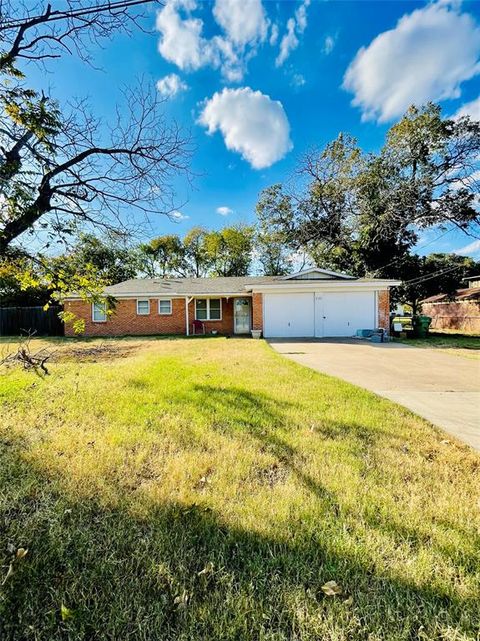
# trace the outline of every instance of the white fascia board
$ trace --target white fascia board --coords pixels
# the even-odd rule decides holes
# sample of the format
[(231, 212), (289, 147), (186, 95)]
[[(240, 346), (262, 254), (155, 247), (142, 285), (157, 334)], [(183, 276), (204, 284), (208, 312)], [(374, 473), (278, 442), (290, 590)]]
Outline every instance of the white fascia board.
[(281, 284), (270, 284), (248, 285), (249, 290), (254, 293), (283, 292), (289, 293), (293, 292), (331, 290), (347, 290), (351, 291), (362, 290), (385, 290), (401, 284), (401, 281), (391, 280), (359, 281), (325, 281), (319, 280), (314, 283), (310, 282), (306, 283), (289, 281)]

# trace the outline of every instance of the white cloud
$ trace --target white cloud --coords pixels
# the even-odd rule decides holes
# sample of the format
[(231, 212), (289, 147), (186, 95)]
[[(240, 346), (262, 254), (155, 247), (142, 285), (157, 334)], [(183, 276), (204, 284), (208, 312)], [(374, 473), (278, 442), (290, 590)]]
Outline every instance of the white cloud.
[(303, 75), (298, 73), (295, 73), (292, 77), (291, 85), (297, 88), (298, 88), (306, 84), (306, 81)]
[(382, 33), (373, 40), (368, 47), (361, 48), (345, 73), (343, 87), (354, 94), (352, 104), (362, 109), (363, 119), (377, 119), (383, 123), (402, 115), (409, 105), (460, 97), (460, 84), (479, 73), (480, 31), (470, 14), (460, 13), (459, 7), (436, 2), (402, 17), (394, 29)]
[[(180, 69), (195, 70), (208, 63), (211, 57), (207, 42), (201, 35), (203, 27), (203, 21), (197, 18), (193, 18), (190, 14), (196, 7), (196, 0), (171, 0), (157, 13), (156, 28), (162, 34), (158, 47), (160, 53), (167, 60), (177, 65)], [(184, 19), (179, 12), (184, 11), (187, 15)]]
[(268, 29), (268, 21), (261, 0), (216, 0), (213, 10), (213, 14), (216, 21), (224, 30), (229, 40), (235, 44), (241, 47), (249, 43), (261, 42), (265, 40)]
[(296, 30), (296, 23), (294, 18), (290, 18), (287, 22), (287, 33), (283, 37), (280, 44), (280, 50), (275, 62), (276, 66), (281, 66), (289, 56), (291, 52), (298, 46), (299, 42), (295, 32)]
[(292, 51), (297, 48), (299, 44), (299, 40), (298, 36), (302, 34), (305, 30), (307, 25), (307, 8), (310, 4), (310, 0), (304, 0), (300, 6), (296, 10), (294, 16), (287, 21), (287, 32), (282, 38), (280, 44), (280, 50), (275, 62), (277, 67), (281, 66), (289, 56)]
[(336, 38), (334, 36), (328, 35), (324, 38), (323, 52), (325, 55), (329, 55), (333, 50), (335, 46), (336, 42)]
[(185, 220), (188, 220), (190, 217), (177, 210), (170, 213), (170, 218), (177, 222), (181, 222)]
[(175, 96), (178, 92), (184, 91), (188, 88), (186, 84), (181, 79), (177, 74), (173, 73), (168, 75), (157, 81), (156, 87), (160, 94), (165, 97), (171, 97)]
[(475, 255), (479, 253), (480, 253), (480, 240), (476, 240), (461, 248), (454, 251), (453, 253), (459, 255)]
[(214, 18), (225, 34), (205, 38), (203, 32), (204, 23), (202, 19), (194, 17), (193, 13), (198, 7), (197, 0), (167, 0), (165, 6), (157, 12), (156, 28), (160, 35), (158, 50), (163, 57), (185, 71), (193, 71), (206, 66), (221, 70), (223, 76), (229, 81), (238, 82), (243, 78), (247, 60), (256, 54), (257, 46), (266, 40), (269, 24), (261, 0), (245, 0), (241, 3), (237, 0), (216, 0), (213, 10)]
[(213, 97), (206, 101), (198, 122), (206, 127), (210, 135), (218, 130), (222, 133), (226, 147), (231, 150), (237, 152), (256, 169), (260, 169), (268, 167), (285, 156), (293, 147), (290, 137), (290, 126), (282, 104), (259, 91), (254, 91), (248, 87), (237, 89), (224, 88), (222, 92), (216, 92)]
[(310, 5), (310, 0), (304, 0), (300, 6), (295, 12), (295, 16), (297, 24), (297, 28), (299, 33), (303, 33), (305, 31), (307, 24), (307, 19), (306, 8)]
[(224, 77), (231, 82), (237, 82), (241, 81), (245, 72), (245, 63), (241, 55), (238, 54), (231, 41), (228, 40), (219, 36), (215, 36), (211, 41), (213, 48), (217, 53), (218, 60), (214, 62), (214, 66), (220, 66)]
[(271, 32), (269, 40), (269, 45), (274, 46), (275, 45), (278, 39), (279, 34), (279, 30), (278, 25), (274, 23), (271, 28)]
[(216, 211), (217, 213), (223, 216), (227, 216), (233, 213), (233, 210), (230, 208), (226, 206), (221, 206), (216, 209)]
[(470, 116), (474, 120), (480, 121), (480, 97), (477, 99), (465, 104), (455, 113), (454, 118), (458, 118), (464, 116)]

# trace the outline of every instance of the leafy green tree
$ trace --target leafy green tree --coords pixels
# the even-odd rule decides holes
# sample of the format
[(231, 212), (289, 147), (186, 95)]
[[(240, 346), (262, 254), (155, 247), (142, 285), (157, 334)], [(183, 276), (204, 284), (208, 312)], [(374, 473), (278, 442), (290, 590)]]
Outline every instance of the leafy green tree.
[[(5, 261), (0, 261), (0, 306), (4, 307), (15, 306), (44, 306), (51, 298), (53, 292), (49, 284), (42, 279), (40, 274), (40, 270), (36, 264), (25, 258), (18, 258), (17, 260)], [(24, 284), (18, 275), (27, 273), (32, 275), (32, 279)]]
[(148, 277), (152, 278), (159, 277), (163, 278), (183, 272), (184, 266), (185, 252), (183, 244), (179, 236), (172, 234), (158, 237), (145, 244), (142, 244), (139, 249), (140, 261), (142, 266), (141, 269)]
[(120, 282), (135, 277), (138, 267), (137, 252), (126, 245), (122, 236), (98, 238), (92, 234), (82, 234), (72, 248), (66, 253), (57, 256), (37, 255), (32, 259), (21, 254), (0, 261), (0, 300), (2, 306), (46, 305), (50, 302), (61, 302), (62, 295), (73, 282), (83, 282), (85, 286), (90, 278), (91, 282), (87, 289), (92, 297), (99, 293), (99, 287)]
[(219, 231), (211, 231), (206, 233), (205, 240), (205, 247), (211, 266), (211, 274), (217, 276), (244, 276), (248, 274), (251, 266), (252, 260), (253, 238), (254, 232), (253, 227), (244, 225), (236, 225), (238, 226), (225, 227)]
[(87, 265), (93, 266), (99, 278), (109, 284), (115, 284), (135, 277), (138, 269), (138, 261), (137, 256), (133, 249), (127, 246), (122, 235), (115, 234), (102, 239), (90, 234), (81, 234), (78, 241), (67, 255), (61, 257), (59, 261), (67, 263), (79, 272), (84, 272)]
[(140, 271), (150, 277), (165, 277), (169, 276), (190, 277), (201, 277), (209, 275), (224, 276), (235, 276), (246, 275), (249, 271), (252, 259), (253, 227), (241, 226), (226, 227), (218, 231), (208, 231), (201, 227), (195, 227), (188, 231), (182, 239), (177, 235), (164, 235), (140, 246), (139, 253), (141, 266)]
[[(96, 267), (89, 263), (81, 264), (69, 254), (53, 257), (37, 256), (33, 259), (20, 254), (0, 261), (0, 300), (2, 306), (19, 305), (42, 305), (46, 309), (53, 303), (62, 305), (64, 295), (70, 291), (78, 292), (83, 300), (91, 302), (106, 301), (111, 309), (114, 305), (114, 301), (104, 296), (103, 291), (106, 285), (111, 284), (103, 276)], [(62, 311), (59, 315), (62, 320), (73, 324), (75, 331), (80, 332), (84, 330), (85, 321), (77, 318), (73, 313)]]
[(287, 194), (281, 186), (276, 185), (262, 193), (259, 203), (274, 201), (269, 207), (270, 217), (265, 217), (265, 224), (269, 230), (282, 232), (290, 249), (305, 252), (312, 263), (359, 275), (398, 277), (402, 261), (408, 261), (411, 250), (417, 241), (417, 231), (423, 228), (452, 225), (470, 231), (479, 225), (480, 219), (477, 207), (478, 185), (475, 177), (480, 167), (480, 124), (467, 117), (456, 120), (442, 119), (439, 106), (430, 104), (420, 109), (413, 107), (387, 134), (385, 145), (379, 153), (363, 154), (354, 139), (343, 134), (319, 152), (315, 151), (308, 153), (298, 170), (301, 180), (300, 188), (293, 194)]
[(255, 254), (264, 275), (287, 275), (291, 270), (291, 252), (289, 245), (288, 238), (281, 221), (291, 213), (291, 203), (289, 198), (282, 193), (281, 185), (277, 184), (266, 189), (261, 193), (256, 209), (258, 224), (255, 231)]
[(206, 275), (211, 265), (211, 260), (207, 250), (205, 240), (208, 232), (202, 227), (196, 226), (187, 232), (183, 239), (184, 257), (185, 268), (186, 270), (185, 276), (201, 277)]

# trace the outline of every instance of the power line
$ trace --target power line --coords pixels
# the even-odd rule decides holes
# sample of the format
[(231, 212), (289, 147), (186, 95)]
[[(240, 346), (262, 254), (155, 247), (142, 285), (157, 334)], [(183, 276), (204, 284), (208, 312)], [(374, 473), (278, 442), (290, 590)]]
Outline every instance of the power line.
[(110, 2), (100, 5), (91, 5), (93, 6), (67, 11), (55, 11), (31, 17), (27, 16), (21, 19), (6, 21), (0, 24), (0, 31), (18, 28), (24, 26), (26, 23), (34, 21), (42, 21), (42, 17), (46, 19), (42, 22), (49, 22), (67, 19), (77, 18), (94, 13), (111, 12), (153, 2), (160, 4), (157, 0), (121, 0), (117, 2)]
[[(409, 258), (410, 258), (410, 254), (402, 258), (398, 258), (393, 260), (389, 263), (380, 267), (373, 271), (374, 276), (380, 271), (396, 263), (403, 262)], [(422, 249), (432, 244), (437, 241), (441, 238), (455, 229), (455, 227), (452, 227), (444, 232), (440, 235), (427, 243), (419, 246), (414, 249), (418, 249), (416, 250)]]
[(404, 281), (401, 285), (405, 285), (412, 284), (417, 285), (421, 283), (441, 275), (454, 271), (463, 267), (463, 265), (457, 265), (447, 269), (442, 269), (432, 273), (425, 276), (415, 278), (408, 281)]

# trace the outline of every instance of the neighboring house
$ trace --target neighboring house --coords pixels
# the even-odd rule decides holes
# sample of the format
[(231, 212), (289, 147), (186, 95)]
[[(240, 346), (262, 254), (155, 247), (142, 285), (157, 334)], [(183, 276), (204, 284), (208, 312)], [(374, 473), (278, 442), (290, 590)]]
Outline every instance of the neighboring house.
[(450, 329), (462, 331), (470, 333), (480, 333), (480, 276), (474, 276), (464, 279), (470, 284), (468, 288), (457, 290), (454, 295), (438, 294), (421, 301), (422, 313), (432, 318), (431, 329)]
[[(337, 337), (354, 335), (357, 329), (389, 328), (389, 287), (399, 285), (399, 281), (372, 279), (360, 279), (322, 269), (314, 268), (286, 276), (270, 277), (222, 277), (200, 278), (133, 279), (106, 288), (105, 294), (116, 298), (115, 312), (109, 317), (104, 304), (91, 304), (74, 295), (67, 299), (65, 309), (85, 321), (85, 336), (102, 336), (173, 334), (187, 335), (204, 328), (206, 333), (216, 331), (220, 334), (248, 334), (253, 330), (261, 330), (265, 337)], [(71, 325), (67, 325), (65, 334), (70, 336), (74, 333)]]

